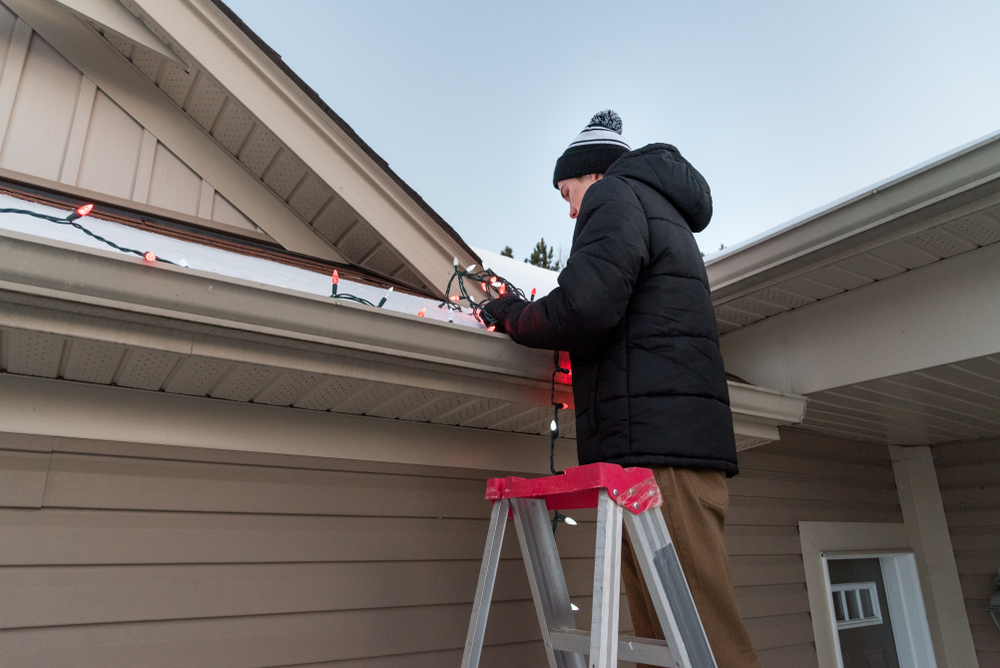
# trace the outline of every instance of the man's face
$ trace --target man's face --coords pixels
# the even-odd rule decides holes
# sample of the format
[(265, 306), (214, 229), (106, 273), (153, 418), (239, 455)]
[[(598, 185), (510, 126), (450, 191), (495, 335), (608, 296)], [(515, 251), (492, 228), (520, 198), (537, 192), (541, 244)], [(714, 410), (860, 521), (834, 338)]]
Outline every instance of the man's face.
[(603, 174), (590, 174), (585, 176), (564, 180), (557, 183), (558, 187), (563, 199), (570, 204), (570, 210), (569, 215), (571, 219), (577, 219), (582, 201), (587, 189), (602, 178)]

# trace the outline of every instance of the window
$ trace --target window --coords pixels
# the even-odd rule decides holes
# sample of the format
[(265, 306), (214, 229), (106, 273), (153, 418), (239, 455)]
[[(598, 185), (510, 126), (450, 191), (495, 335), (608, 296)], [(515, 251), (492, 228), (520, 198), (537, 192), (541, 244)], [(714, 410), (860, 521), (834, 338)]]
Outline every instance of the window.
[(865, 582), (863, 583), (847, 583), (831, 585), (831, 591), (837, 626), (838, 630), (866, 626), (883, 624), (878, 598), (876, 582)]

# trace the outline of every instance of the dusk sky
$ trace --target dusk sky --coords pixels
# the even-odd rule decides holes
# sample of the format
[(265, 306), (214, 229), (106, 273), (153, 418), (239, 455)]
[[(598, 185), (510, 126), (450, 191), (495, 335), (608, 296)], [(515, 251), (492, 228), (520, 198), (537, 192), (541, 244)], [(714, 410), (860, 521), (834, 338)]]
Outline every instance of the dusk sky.
[(228, 4), (335, 110), (472, 245), (497, 252), (509, 244), (522, 260), (541, 236), (568, 254), (573, 229), (566, 206), (550, 183), (555, 160), (596, 111), (611, 107), (623, 117), (624, 136), (634, 149), (658, 141), (674, 144), (708, 178), (715, 202), (715, 220), (697, 239), (707, 253), (736, 243), (1000, 128), (1000, 2), (798, 2), (405, 2), (309, 0), (228, 0)]

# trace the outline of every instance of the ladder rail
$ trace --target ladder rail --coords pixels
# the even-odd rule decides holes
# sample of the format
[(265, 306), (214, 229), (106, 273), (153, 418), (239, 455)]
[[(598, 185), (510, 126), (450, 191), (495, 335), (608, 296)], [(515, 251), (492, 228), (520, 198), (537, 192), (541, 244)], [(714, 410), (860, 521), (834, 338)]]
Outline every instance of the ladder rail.
[(542, 499), (513, 498), (515, 524), (520, 542), (547, 657), (551, 668), (586, 668), (582, 655), (555, 648), (549, 630), (575, 630), (576, 626), (564, 574), (550, 523), (546, 502)]
[(637, 515), (626, 513), (625, 518), (632, 544), (668, 645), (670, 646), (678, 668), (718, 668), (663, 516), (658, 508), (653, 508)]
[(469, 629), (463, 655), (462, 668), (477, 668), (480, 660), (489, 609), (496, 578), (510, 503), (508, 499), (500, 499), (493, 504), (490, 525), (476, 592)]
[(593, 606), (590, 641), (590, 668), (617, 668), (620, 591), (621, 553), (623, 509), (609, 495), (606, 489), (601, 489), (599, 493), (595, 557), (595, 573), (593, 595)]

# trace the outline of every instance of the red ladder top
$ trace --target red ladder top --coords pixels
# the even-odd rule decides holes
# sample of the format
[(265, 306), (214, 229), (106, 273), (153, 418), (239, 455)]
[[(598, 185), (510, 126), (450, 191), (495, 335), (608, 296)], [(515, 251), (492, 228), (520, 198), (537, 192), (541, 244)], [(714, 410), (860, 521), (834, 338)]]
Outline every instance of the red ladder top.
[(610, 497), (617, 503), (634, 514), (662, 505), (662, 497), (651, 470), (644, 468), (628, 468), (606, 463), (595, 463), (568, 469), (561, 474), (533, 479), (527, 479), (518, 477), (492, 478), (487, 481), (486, 499), (491, 500), (518, 498), (544, 499), (549, 510), (592, 508), (597, 506), (600, 489), (606, 489)]

